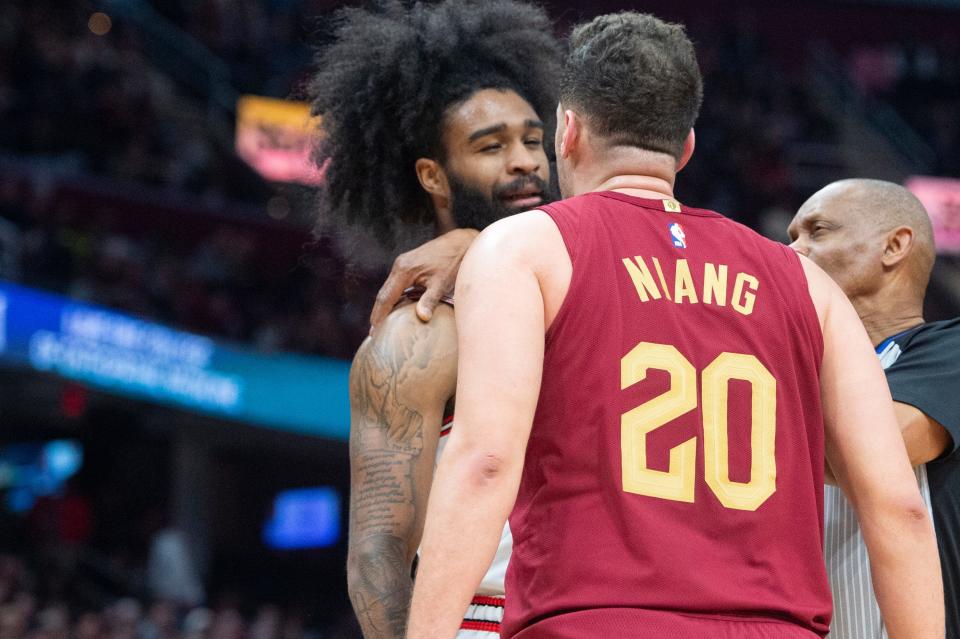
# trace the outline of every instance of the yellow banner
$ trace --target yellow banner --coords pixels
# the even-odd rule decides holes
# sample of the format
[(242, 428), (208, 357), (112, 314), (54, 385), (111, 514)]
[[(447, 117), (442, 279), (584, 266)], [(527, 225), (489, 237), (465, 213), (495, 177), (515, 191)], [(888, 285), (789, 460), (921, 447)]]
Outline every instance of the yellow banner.
[(235, 147), (237, 154), (267, 180), (281, 182), (295, 182), (314, 186), (322, 182), (322, 170), (313, 163), (311, 155), (320, 132), (320, 118), (310, 117), (310, 106), (306, 103), (249, 95), (238, 99)]

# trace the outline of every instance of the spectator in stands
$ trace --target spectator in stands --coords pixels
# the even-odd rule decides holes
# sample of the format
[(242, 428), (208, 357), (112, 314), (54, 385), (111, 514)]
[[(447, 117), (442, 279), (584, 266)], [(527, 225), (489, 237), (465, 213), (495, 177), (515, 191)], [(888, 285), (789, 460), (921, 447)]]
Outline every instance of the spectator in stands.
[[(168, 525), (157, 531), (151, 540), (147, 569), (148, 590), (154, 598), (167, 601), (186, 608), (197, 606), (205, 601), (205, 594), (195, 556), (185, 532), (173, 526)], [(159, 612), (166, 611), (162, 607)]]

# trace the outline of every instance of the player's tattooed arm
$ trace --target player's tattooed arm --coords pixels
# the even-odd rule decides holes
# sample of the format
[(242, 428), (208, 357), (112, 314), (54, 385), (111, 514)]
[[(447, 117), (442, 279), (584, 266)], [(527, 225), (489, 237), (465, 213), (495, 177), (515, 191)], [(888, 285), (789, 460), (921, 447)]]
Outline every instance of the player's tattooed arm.
[(413, 305), (396, 310), (358, 350), (350, 374), (351, 432), (350, 442), (351, 480), (348, 585), (351, 600), (366, 639), (403, 637), (412, 589), (411, 567), (421, 536), (444, 408), (456, 387), (456, 332), (451, 310), (443, 306), (432, 324), (424, 324), (415, 317)]

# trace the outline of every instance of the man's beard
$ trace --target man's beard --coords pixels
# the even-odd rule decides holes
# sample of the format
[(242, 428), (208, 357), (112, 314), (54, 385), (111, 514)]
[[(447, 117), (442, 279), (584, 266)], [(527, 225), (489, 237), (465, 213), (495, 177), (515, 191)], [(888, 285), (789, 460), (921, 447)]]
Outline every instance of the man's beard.
[(508, 184), (496, 187), (488, 194), (479, 189), (469, 185), (448, 171), (448, 178), (451, 190), (452, 215), (457, 228), (471, 228), (480, 230), (500, 219), (527, 210), (510, 206), (499, 197), (505, 193), (516, 191), (533, 184), (540, 190), (543, 199), (541, 204), (546, 204), (556, 200), (554, 188), (535, 174), (521, 176)]

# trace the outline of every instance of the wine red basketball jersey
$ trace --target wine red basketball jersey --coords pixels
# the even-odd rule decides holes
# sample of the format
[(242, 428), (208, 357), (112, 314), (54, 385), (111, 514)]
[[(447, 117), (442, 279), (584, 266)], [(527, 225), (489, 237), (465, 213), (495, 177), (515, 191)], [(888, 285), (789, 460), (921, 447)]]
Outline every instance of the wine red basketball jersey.
[(823, 349), (822, 334), (799, 259), (793, 252), (714, 212), (687, 208), (672, 200), (650, 200), (601, 191), (541, 207), (557, 223), (574, 267), (568, 293), (546, 337), (542, 387), (515, 509), (510, 518), (515, 544), (507, 574), (504, 636), (566, 638), (813, 637), (826, 635), (832, 609), (822, 553), (823, 431), (818, 373)]

